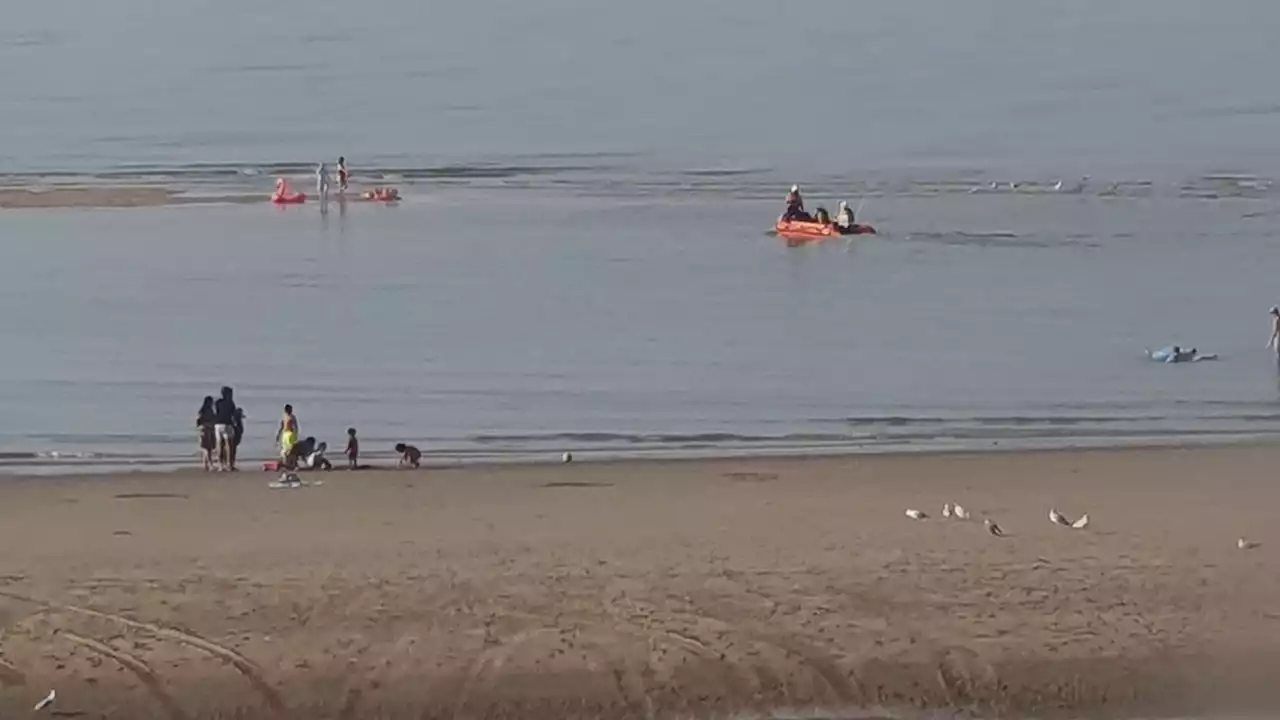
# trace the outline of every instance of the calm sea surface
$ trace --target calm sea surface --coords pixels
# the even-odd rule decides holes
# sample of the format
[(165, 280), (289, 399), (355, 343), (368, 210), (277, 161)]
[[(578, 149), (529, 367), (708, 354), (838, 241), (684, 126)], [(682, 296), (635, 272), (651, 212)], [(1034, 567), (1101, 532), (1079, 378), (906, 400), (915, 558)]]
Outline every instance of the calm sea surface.
[[(277, 174), (305, 179), (312, 163), (347, 155), (359, 182), (395, 183), (406, 197), (399, 207), (227, 204), (159, 208), (0, 211), (0, 469), (184, 463), (194, 451), (193, 417), (201, 397), (231, 383), (250, 416), (249, 455), (267, 454), (280, 404), (294, 403), (306, 433), (336, 445), (354, 424), (371, 450), (413, 440), (442, 460), (542, 457), (570, 448), (583, 456), (1079, 444), (1266, 436), (1280, 432), (1280, 385), (1267, 341), (1267, 307), (1280, 301), (1280, 86), (1273, 78), (1280, 5), (1259, 0), (1023, 3), (674, 2), (606, 3), (582, 1), (344, 4), (125, 0), (121, 3), (22, 3), (7, 8), (0, 29), (0, 185), (153, 184), (212, 194), (266, 193)], [(849, 199), (884, 235), (791, 250), (766, 234), (792, 181), (805, 185), (810, 206)], [(1147, 362), (1141, 350), (1174, 342), (1221, 354), (1221, 361), (1172, 366)]]

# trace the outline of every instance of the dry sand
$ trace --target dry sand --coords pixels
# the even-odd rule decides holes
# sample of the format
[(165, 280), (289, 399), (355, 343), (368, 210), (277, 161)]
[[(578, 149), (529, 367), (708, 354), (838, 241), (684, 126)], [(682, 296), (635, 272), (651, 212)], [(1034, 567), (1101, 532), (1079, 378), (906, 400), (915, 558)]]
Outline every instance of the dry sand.
[[(22, 717), (54, 687), (57, 712), (116, 717), (472, 718), (705, 717), (776, 708), (964, 708), (990, 715), (1206, 713), (1280, 708), (1273, 670), (1280, 655), (1280, 531), (1274, 511), (1280, 448), (1228, 447), (1079, 452), (590, 464), (324, 474), (322, 487), (269, 491), (265, 474), (207, 476), (201, 473), (7, 480), (0, 488), (0, 717)], [(979, 522), (941, 521), (936, 511), (949, 500), (998, 520), (1010, 537), (992, 538)], [(1083, 532), (1053, 526), (1045, 516), (1050, 506), (1094, 519)], [(908, 506), (935, 516), (921, 523), (903, 517)], [(1240, 535), (1262, 544), (1251, 551), (1235, 547)]]

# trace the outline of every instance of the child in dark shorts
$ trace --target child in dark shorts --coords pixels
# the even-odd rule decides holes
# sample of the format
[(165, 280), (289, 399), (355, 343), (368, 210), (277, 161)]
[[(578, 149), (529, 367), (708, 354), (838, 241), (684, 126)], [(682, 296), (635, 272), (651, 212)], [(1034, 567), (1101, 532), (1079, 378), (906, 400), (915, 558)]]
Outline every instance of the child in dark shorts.
[(349, 465), (349, 469), (354, 470), (358, 468), (359, 443), (356, 428), (349, 428), (347, 432), (348, 438), (346, 449), (346, 454)]

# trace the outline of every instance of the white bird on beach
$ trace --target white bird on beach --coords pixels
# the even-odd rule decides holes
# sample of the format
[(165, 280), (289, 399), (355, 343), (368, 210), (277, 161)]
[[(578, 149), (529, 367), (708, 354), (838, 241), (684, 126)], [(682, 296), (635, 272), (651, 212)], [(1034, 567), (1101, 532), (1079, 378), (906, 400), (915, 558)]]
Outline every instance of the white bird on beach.
[(1081, 516), (1081, 517), (1071, 524), (1071, 527), (1075, 529), (1082, 529), (1086, 528), (1090, 524), (1089, 515), (1086, 513)]
[(1063, 187), (1063, 180), (1059, 180), (1051, 187), (1055, 191), (1061, 191)]
[(1005, 537), (1004, 532), (997, 523), (989, 519), (985, 519), (984, 524), (990, 534), (997, 537)]
[(33, 708), (33, 712), (38, 712), (53, 704), (53, 703), (56, 698), (56, 690), (51, 689), (46, 697), (36, 704)]
[(563, 463), (568, 463), (572, 462), (573, 458), (572, 454), (566, 451), (562, 455), (561, 459)]
[(949, 502), (943, 505), (941, 513), (944, 519), (949, 519), (953, 517), (953, 507)]
[(919, 510), (913, 509), (908, 509), (904, 512), (906, 516), (914, 520), (923, 520), (928, 517), (925, 513)]
[(953, 515), (955, 519), (962, 520), (968, 520), (971, 516), (969, 512), (959, 504), (955, 504), (953, 510)]
[(1056, 509), (1051, 508), (1048, 513), (1048, 518), (1052, 523), (1063, 526), (1071, 526), (1073, 523), (1061, 514)]
[(1237, 540), (1237, 547), (1242, 550), (1248, 550), (1257, 548), (1260, 544), (1258, 543), (1246, 540), (1246, 539), (1242, 537)]

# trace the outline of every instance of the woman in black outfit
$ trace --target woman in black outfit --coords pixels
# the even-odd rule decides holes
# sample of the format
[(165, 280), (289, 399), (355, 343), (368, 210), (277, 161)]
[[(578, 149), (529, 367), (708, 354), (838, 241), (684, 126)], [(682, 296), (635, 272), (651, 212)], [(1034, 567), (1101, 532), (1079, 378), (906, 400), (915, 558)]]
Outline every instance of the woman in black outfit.
[(200, 451), (205, 471), (210, 471), (214, 469), (214, 455), (217, 445), (214, 428), (215, 421), (214, 400), (212, 396), (205, 396), (196, 419), (196, 426), (198, 434)]

